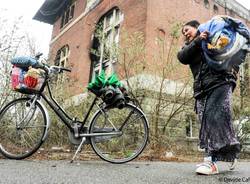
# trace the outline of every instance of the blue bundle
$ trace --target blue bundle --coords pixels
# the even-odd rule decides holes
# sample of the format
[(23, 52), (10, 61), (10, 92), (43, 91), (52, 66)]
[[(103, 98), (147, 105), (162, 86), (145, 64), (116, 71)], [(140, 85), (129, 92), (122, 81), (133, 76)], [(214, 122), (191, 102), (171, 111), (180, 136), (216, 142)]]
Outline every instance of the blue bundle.
[(202, 48), (206, 61), (210, 67), (214, 69), (219, 71), (224, 70), (228, 70), (233, 65), (239, 65), (244, 61), (240, 62), (236, 59), (232, 60), (231, 58), (237, 54), (241, 50), (249, 50), (250, 46), (250, 32), (248, 28), (239, 20), (228, 16), (216, 16), (207, 22), (202, 24), (198, 27), (199, 32), (209, 31), (208, 39), (202, 41)]
[(28, 68), (29, 66), (36, 67), (39, 65), (38, 61), (35, 59), (31, 57), (23, 56), (19, 56), (21, 57), (16, 57), (11, 60), (11, 64), (12, 64), (18, 67), (23, 68)]

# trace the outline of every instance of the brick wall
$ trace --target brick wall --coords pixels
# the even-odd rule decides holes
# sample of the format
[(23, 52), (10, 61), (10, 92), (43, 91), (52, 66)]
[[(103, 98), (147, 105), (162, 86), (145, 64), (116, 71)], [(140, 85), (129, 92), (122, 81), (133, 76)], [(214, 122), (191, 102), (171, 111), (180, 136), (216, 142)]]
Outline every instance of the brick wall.
[[(82, 89), (86, 86), (89, 81), (91, 60), (90, 59), (89, 54), (92, 42), (91, 39), (95, 29), (95, 26), (99, 19), (108, 11), (114, 7), (118, 7), (124, 15), (124, 20), (121, 25), (123, 29), (129, 32), (140, 31), (145, 32), (146, 14), (146, 4), (144, 0), (136, 0), (138, 1), (131, 0), (121, 1), (113, 0), (104, 0), (94, 9), (88, 13), (80, 20), (69, 29), (60, 37), (55, 40), (56, 36), (60, 34), (64, 29), (67, 29), (67, 26), (60, 30), (60, 19), (54, 24), (52, 40), (52, 44), (50, 46), (50, 61), (54, 62), (53, 61), (56, 55), (57, 50), (58, 50), (64, 45), (68, 44), (70, 49), (69, 63), (72, 68), (72, 72), (71, 77), (78, 81), (75, 83), (73, 91), (77, 94), (82, 92)], [(76, 13), (72, 22), (78, 18), (84, 11), (85, 4), (85, 0), (78, 0), (77, 2)]]
[[(75, 94), (81, 93), (83, 89), (89, 81), (91, 61), (90, 60), (89, 54), (92, 42), (91, 38), (95, 29), (95, 26), (99, 19), (108, 11), (114, 7), (118, 7), (124, 15), (124, 20), (121, 25), (122, 30), (128, 33), (132, 33), (138, 31), (142, 32), (145, 36), (145, 42), (147, 54), (147, 61), (152, 68), (156, 66), (154, 56), (158, 54), (159, 47), (156, 43), (156, 38), (160, 36), (164, 38), (166, 46), (164, 47), (166, 54), (172, 45), (170, 34), (172, 30), (172, 26), (178, 23), (183, 23), (189, 20), (196, 19), (201, 22), (205, 22), (206, 21), (216, 14), (229, 14), (238, 18), (236, 14), (232, 14), (232, 11), (227, 10), (219, 4), (212, 0), (209, 0), (209, 7), (206, 8), (203, 0), (152, 0), (104, 0), (96, 7), (84, 16), (75, 24), (71, 26), (70, 23), (74, 22), (85, 10), (86, 0), (77, 0), (76, 2), (75, 15), (69, 24), (70, 28), (67, 30), (67, 26), (62, 29), (60, 27), (61, 20), (59, 17), (54, 25), (52, 37), (52, 42), (50, 46), (50, 60), (53, 61), (57, 51), (64, 45), (68, 44), (70, 49), (69, 64), (72, 68), (72, 72), (71, 77), (77, 80), (73, 89)], [(190, 72), (187, 66), (179, 65), (176, 73), (167, 76), (172, 79), (190, 77)], [(180, 38), (177, 42), (177, 49), (181, 47), (182, 39)], [(58, 38), (56, 37), (66, 30), (67, 31)], [(173, 62), (177, 62), (176, 57), (172, 57)], [(250, 22), (244, 20), (247, 24)], [(214, 6), (218, 9), (215, 11)]]
[[(213, 0), (209, 0), (209, 7), (206, 8), (203, 0), (178, 0), (174, 1), (170, 0), (148, 0), (147, 18), (146, 29), (146, 37), (147, 49), (149, 56), (148, 61), (152, 62), (152, 66), (155, 66), (154, 59), (157, 54), (157, 50), (159, 50), (159, 45), (157, 45), (155, 40), (159, 35), (159, 30), (165, 34), (164, 36), (166, 43), (165, 47), (167, 56), (169, 49), (172, 45), (170, 33), (172, 32), (172, 28), (177, 22), (182, 24), (188, 21), (193, 20), (198, 20), (201, 24), (207, 21), (215, 15), (227, 14), (236, 18), (243, 20), (246, 24), (250, 25), (248, 21), (240, 17), (235, 14), (231, 14), (232, 12), (218, 4)], [(173, 75), (168, 77), (173, 79), (186, 77), (190, 76), (189, 67), (183, 65), (179, 66), (177, 64), (178, 70), (178, 74)], [(181, 47), (183, 40), (181, 35), (179, 42), (179, 48)], [(176, 59), (171, 62), (178, 62)], [(155, 50), (156, 52), (151, 52)], [(214, 8), (217, 7), (217, 10)]]

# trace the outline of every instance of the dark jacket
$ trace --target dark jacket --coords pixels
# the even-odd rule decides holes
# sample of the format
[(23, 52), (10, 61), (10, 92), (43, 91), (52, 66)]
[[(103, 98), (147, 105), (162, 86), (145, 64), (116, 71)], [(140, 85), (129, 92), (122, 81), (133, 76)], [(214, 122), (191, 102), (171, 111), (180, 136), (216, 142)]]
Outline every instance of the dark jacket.
[(237, 75), (237, 74), (239, 70), (239, 67), (234, 67), (233, 71), (225, 72), (217, 72), (208, 67), (207, 63), (205, 61), (201, 47), (201, 40), (198, 36), (194, 40), (189, 43), (186, 43), (183, 47), (178, 53), (177, 55), (178, 59), (182, 64), (189, 65), (193, 75), (194, 79), (193, 89), (194, 91), (194, 97), (197, 99), (207, 94), (208, 92), (217, 87), (227, 83), (231, 83), (234, 89), (236, 85)]

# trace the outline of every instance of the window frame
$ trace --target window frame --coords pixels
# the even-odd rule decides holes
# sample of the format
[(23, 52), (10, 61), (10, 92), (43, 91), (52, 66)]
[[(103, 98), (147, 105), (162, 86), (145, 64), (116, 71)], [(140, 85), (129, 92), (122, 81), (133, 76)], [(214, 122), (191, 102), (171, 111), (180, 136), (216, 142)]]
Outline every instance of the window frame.
[(219, 12), (219, 7), (218, 6), (214, 4), (213, 7), (213, 12), (216, 14), (220, 13)]
[[(114, 50), (118, 47), (119, 43), (120, 31), (121, 24), (124, 18), (122, 13), (119, 8), (115, 7), (102, 16), (98, 22), (95, 32), (100, 28), (101, 30), (100, 29), (99, 40), (94, 34), (94, 37), (98, 39), (98, 46), (97, 53), (98, 51), (99, 55), (98, 61), (94, 61), (92, 60), (91, 77), (89, 78), (93, 79), (98, 72), (99, 75), (103, 68), (107, 74), (111, 74), (114, 70), (114, 66), (113, 66), (117, 61), (117, 57)], [(108, 54), (108, 56), (104, 55), (106, 51)], [(114, 47), (112, 46), (115, 45)]]
[(204, 6), (207, 10), (208, 9), (210, 8), (210, 4), (209, 0), (204, 0)]
[(85, 7), (84, 13), (86, 14), (96, 7), (102, 0), (85, 0), (87, 1)]
[(61, 16), (60, 29), (62, 29), (66, 27), (73, 19), (75, 14), (76, 0), (74, 0), (64, 11)]
[[(68, 64), (69, 61), (70, 51), (69, 45), (65, 45), (61, 47), (57, 52), (56, 57), (54, 61), (55, 65), (57, 66), (66, 68)], [(65, 80), (65, 76), (63, 73), (59, 75), (57, 75), (56, 81), (57, 85), (58, 85), (64, 81)]]

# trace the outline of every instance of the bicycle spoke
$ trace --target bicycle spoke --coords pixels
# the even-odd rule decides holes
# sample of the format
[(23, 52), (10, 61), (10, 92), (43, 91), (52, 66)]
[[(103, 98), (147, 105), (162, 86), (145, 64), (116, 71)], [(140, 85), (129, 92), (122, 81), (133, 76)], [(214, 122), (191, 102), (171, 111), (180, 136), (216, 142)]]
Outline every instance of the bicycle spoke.
[(32, 145), (28, 143), (28, 142), (24, 136), (25, 135), (22, 135), (22, 139), (21, 142), (24, 149), (25, 151), (26, 149), (26, 147), (24, 147), (25, 145), (30, 148), (32, 148)]
[(103, 159), (110, 162), (115, 163), (122, 163), (130, 161), (138, 156), (142, 151), (145, 147), (147, 142), (148, 136), (148, 130), (147, 121), (145, 117), (136, 107), (131, 105), (127, 105), (123, 109), (111, 108), (113, 109), (108, 109), (104, 112), (108, 115), (109, 121), (107, 121), (107, 115), (105, 118), (102, 112), (100, 112), (96, 116), (91, 123), (90, 128), (90, 133), (95, 131), (99, 129), (110, 129), (112, 132), (112, 126), (109, 122), (112, 122), (113, 125), (117, 127), (122, 127), (118, 130), (122, 131), (122, 134), (118, 136), (107, 137), (104, 139), (101, 137), (91, 137), (91, 144), (95, 152)]
[(25, 132), (32, 142), (36, 142), (34, 138), (25, 130), (22, 130)]
[(108, 113), (107, 115), (104, 111), (105, 115), (104, 113), (105, 121), (107, 120), (116, 131), (118, 131), (118, 130), (115, 126), (113, 122), (108, 118)]
[(33, 106), (26, 103), (30, 103), (30, 98), (21, 98), (11, 102), (7, 105), (4, 108), (1, 112), (0, 117), (0, 126), (1, 146), (0, 150), (4, 156), (8, 158), (21, 159), (25, 158), (31, 155), (40, 147), (43, 142), (42, 139), (44, 136), (47, 125), (46, 120), (46, 116), (44, 111), (41, 105), (39, 105), (36, 101), (32, 101)]

